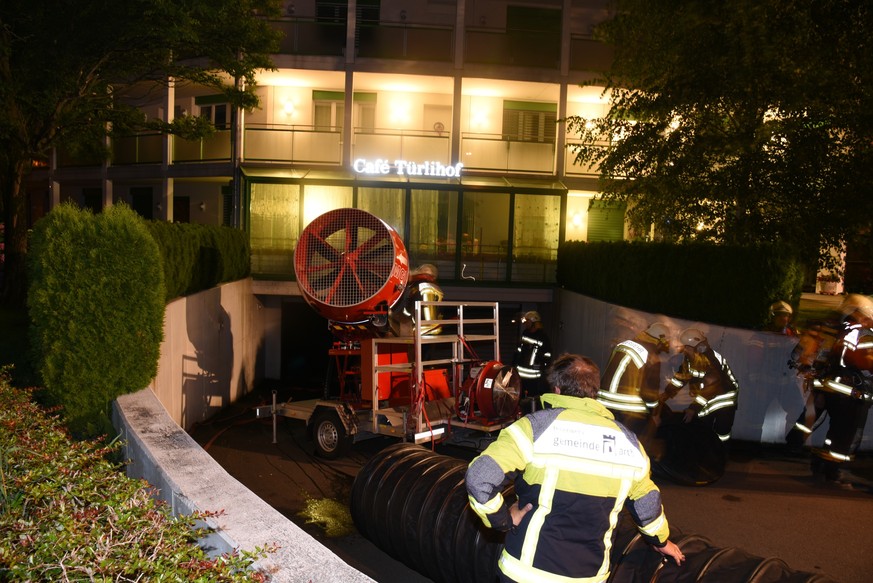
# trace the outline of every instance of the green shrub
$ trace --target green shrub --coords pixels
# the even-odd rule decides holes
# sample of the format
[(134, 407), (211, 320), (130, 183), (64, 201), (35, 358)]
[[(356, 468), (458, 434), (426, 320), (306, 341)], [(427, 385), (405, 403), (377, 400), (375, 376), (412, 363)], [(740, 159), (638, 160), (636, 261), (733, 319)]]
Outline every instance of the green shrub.
[(244, 231), (222, 226), (170, 223), (162, 221), (151, 221), (146, 224), (159, 246), (166, 285), (166, 301), (210, 288), (222, 283), (242, 279), (250, 275), (250, 251), (248, 237)]
[(797, 306), (802, 290), (805, 268), (791, 249), (780, 245), (733, 246), (702, 243), (600, 242), (592, 243), (568, 242), (559, 246), (557, 276), (558, 284), (568, 289), (602, 300), (647, 312), (741, 328), (759, 328), (767, 322), (770, 303), (781, 299)]
[(165, 299), (163, 277), (158, 247), (139, 216), (123, 204), (114, 206), (97, 215), (64, 203), (35, 224), (28, 258), (29, 282), (28, 304), (31, 318), (30, 334), (32, 357), (50, 403), (61, 405), (70, 430), (79, 435), (94, 436), (110, 430), (109, 410), (111, 402), (119, 395), (139, 390), (146, 386), (156, 374), (162, 336)]
[(247, 570), (253, 560), (265, 554), (260, 550), (210, 559), (197, 543), (207, 532), (193, 527), (198, 516), (173, 518), (162, 503), (152, 498), (147, 482), (127, 478), (120, 469), (107, 461), (106, 456), (120, 449), (120, 443), (106, 446), (93, 442), (72, 442), (58, 424), (30, 399), (30, 391), (11, 387), (6, 369), (0, 371), (0, 581), (265, 581), (261, 573)]

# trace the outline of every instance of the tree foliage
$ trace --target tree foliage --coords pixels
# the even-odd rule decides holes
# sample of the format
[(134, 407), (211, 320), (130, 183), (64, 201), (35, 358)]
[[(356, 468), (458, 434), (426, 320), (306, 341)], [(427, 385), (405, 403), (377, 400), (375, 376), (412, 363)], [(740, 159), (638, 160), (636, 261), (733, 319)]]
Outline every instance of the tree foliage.
[(38, 2), (4, 0), (0, 5), (0, 187), (6, 239), (4, 297), (19, 301), (23, 299), (23, 262), (26, 251), (27, 214), (22, 182), (34, 165), (47, 164), (52, 148), (60, 144), (72, 151), (101, 146), (106, 133), (157, 130), (192, 137), (209, 133), (208, 121), (188, 116), (173, 121), (145, 118), (135, 105), (143, 81), (200, 84), (224, 95), (235, 107), (250, 109), (258, 105), (254, 89), (256, 71), (273, 67), (269, 56), (277, 50), (278, 34), (262, 17), (277, 13), (279, 0), (46, 0)]
[(873, 4), (859, 0), (828, 0), (810, 3), (799, 0), (742, 0), (738, 2), (643, 0), (617, 0), (615, 17), (598, 28), (598, 34), (615, 47), (615, 61), (600, 83), (610, 91), (609, 114), (597, 119), (569, 118), (568, 129), (581, 135), (583, 145), (577, 150), (577, 163), (600, 164), (603, 197), (628, 203), (630, 223), (644, 232), (653, 224), (658, 235), (668, 240), (701, 239), (732, 243), (781, 241), (790, 243), (807, 256), (828, 260), (823, 247), (835, 245), (869, 226), (873, 202), (869, 168), (873, 167), (873, 91), (868, 77), (873, 69)]

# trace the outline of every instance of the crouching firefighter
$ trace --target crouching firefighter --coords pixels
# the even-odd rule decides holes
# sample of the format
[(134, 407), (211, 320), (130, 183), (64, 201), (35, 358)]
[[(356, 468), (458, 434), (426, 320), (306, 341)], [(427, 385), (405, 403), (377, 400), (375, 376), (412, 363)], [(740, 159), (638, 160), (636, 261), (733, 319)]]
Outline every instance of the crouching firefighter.
[(738, 384), (725, 358), (710, 346), (706, 337), (699, 329), (690, 328), (683, 331), (680, 335), (684, 357), (679, 369), (670, 380), (662, 396), (663, 400), (672, 398), (683, 386), (687, 386), (692, 400), (682, 414), (682, 420), (686, 423), (699, 423), (713, 430), (721, 442), (725, 443), (729, 441), (737, 408)]
[[(600, 382), (599, 368), (589, 358), (566, 354), (557, 358), (548, 369), (547, 380), (554, 392), (541, 396), (544, 408), (525, 416), (501, 432), (495, 441), (470, 463), (466, 475), (466, 485), (471, 507), (488, 527), (507, 532), (498, 565), (500, 581), (559, 581), (563, 583), (599, 583), (609, 579), (612, 536), (619, 512), (627, 507), (644, 540), (680, 565), (686, 559), (679, 547), (669, 540), (669, 529), (658, 488), (650, 478), (649, 459), (634, 434), (615, 421), (609, 410), (595, 400)], [(515, 476), (514, 486), (517, 502), (508, 505), (501, 492), (510, 476)]]

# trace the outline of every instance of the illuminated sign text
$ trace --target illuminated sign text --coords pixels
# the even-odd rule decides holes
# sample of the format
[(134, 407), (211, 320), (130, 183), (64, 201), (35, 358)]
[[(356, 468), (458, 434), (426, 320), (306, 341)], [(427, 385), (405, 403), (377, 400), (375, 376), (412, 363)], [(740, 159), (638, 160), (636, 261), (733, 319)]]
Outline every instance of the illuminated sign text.
[(454, 165), (445, 165), (437, 161), (414, 162), (405, 160), (394, 160), (393, 164), (387, 160), (381, 159), (369, 160), (361, 158), (355, 160), (352, 166), (355, 173), (371, 175), (386, 175), (391, 173), (402, 176), (459, 177), (464, 163), (458, 163)]

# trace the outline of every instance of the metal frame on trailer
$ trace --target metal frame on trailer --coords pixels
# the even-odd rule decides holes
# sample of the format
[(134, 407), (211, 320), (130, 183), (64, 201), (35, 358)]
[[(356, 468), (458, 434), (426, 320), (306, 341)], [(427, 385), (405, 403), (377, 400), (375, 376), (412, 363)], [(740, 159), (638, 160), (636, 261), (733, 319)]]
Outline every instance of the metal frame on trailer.
[[(361, 359), (361, 384), (360, 409), (345, 399), (319, 399), (276, 403), (275, 391), (273, 404), (257, 408), (257, 416), (273, 415), (273, 438), (276, 443), (276, 418), (280, 416), (303, 420), (310, 426), (321, 411), (333, 410), (349, 437), (355, 441), (380, 435), (396, 437), (417, 443), (445, 441), (458, 429), (492, 434), (516, 420), (515, 416), (490, 422), (459, 418), (455, 413), (455, 398), (466, 381), (477, 375), (486, 361), (498, 361), (500, 356), (499, 331), (499, 310), (497, 302), (417, 301), (415, 305), (415, 331), (412, 336), (371, 338), (361, 340)], [(380, 398), (380, 375), (399, 373), (409, 375), (409, 402), (398, 406)], [(427, 371), (444, 370), (449, 381), (450, 396), (432, 400), (425, 399)], [(379, 363), (380, 355), (404, 346), (411, 349), (412, 359), (399, 363)], [(421, 320), (429, 307), (441, 316), (438, 320)], [(439, 352), (440, 347), (449, 347), (436, 357), (425, 359), (428, 352)], [(442, 329), (439, 334), (421, 333), (437, 325)], [(373, 363), (365, 371), (365, 361)], [(364, 396), (365, 387), (369, 389), (369, 394)]]

